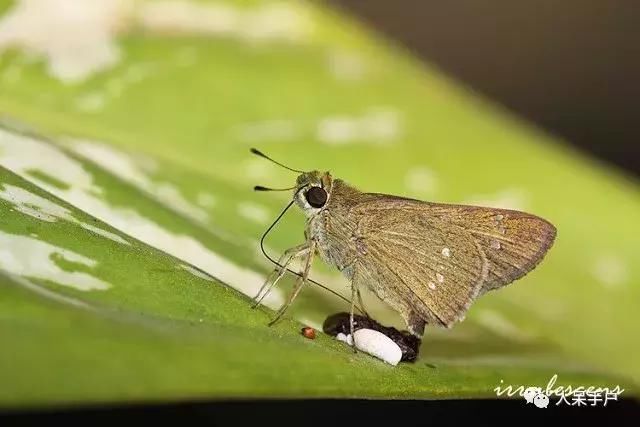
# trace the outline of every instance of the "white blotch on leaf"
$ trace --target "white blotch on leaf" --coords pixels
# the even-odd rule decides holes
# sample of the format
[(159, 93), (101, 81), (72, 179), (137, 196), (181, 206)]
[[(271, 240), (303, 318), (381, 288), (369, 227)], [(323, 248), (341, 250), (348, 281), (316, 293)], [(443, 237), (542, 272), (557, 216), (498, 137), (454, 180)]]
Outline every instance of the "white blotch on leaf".
[(310, 35), (314, 25), (303, 6), (289, 3), (269, 3), (255, 7), (241, 8), (230, 4), (219, 2), (210, 2), (206, 3), (181, 0), (160, 0), (141, 4), (138, 15), (138, 22), (144, 29), (159, 33), (172, 34), (201, 35), (232, 38), (255, 42), (269, 42), (273, 41), (298, 42), (306, 40)]
[(436, 273), (436, 278), (439, 283), (443, 283), (444, 281), (444, 276), (440, 273)]
[(103, 94), (96, 92), (93, 92), (82, 95), (75, 100), (75, 105), (78, 110), (84, 112), (91, 113), (98, 112), (104, 108), (106, 102), (106, 98)]
[(85, 267), (92, 268), (96, 266), (96, 261), (76, 253), (30, 237), (10, 234), (0, 231), (0, 269), (16, 275), (33, 279), (40, 279), (50, 281), (60, 285), (74, 288), (82, 291), (103, 290), (110, 288), (110, 284), (84, 272), (71, 272), (61, 268), (54, 260), (56, 255), (69, 262), (81, 264)]
[(300, 134), (300, 130), (296, 122), (292, 120), (279, 119), (261, 121), (244, 123), (236, 126), (232, 130), (236, 138), (246, 142), (267, 142), (271, 141), (282, 142), (291, 141), (297, 139)]
[[(26, 179), (36, 182), (41, 187), (80, 209), (143, 242), (191, 264), (249, 296), (253, 297), (264, 282), (264, 276), (252, 270), (239, 266), (209, 249), (194, 237), (170, 231), (130, 207), (113, 206), (101, 198), (102, 189), (94, 184), (92, 175), (84, 169), (83, 164), (52, 145), (33, 138), (0, 130), (0, 163)], [(30, 176), (27, 171), (38, 170), (68, 185), (70, 188), (63, 189)], [(264, 304), (272, 308), (279, 308), (284, 301), (281, 289), (275, 289), (264, 299)]]
[(207, 212), (187, 200), (173, 184), (165, 182), (157, 182), (148, 177), (137, 158), (107, 145), (85, 140), (69, 140), (69, 146), (74, 152), (91, 161), (95, 162), (103, 168), (169, 206), (186, 216), (201, 223), (207, 223), (209, 218)]
[(208, 193), (202, 192), (200, 192), (197, 196), (197, 204), (205, 208), (209, 209), (213, 208), (216, 204), (216, 198), (212, 195)]
[(531, 336), (520, 329), (502, 315), (502, 314), (492, 310), (480, 310), (475, 313), (475, 318), (478, 323), (497, 334), (517, 341), (527, 341), (531, 339)]
[(445, 247), (445, 248), (442, 249), (442, 252), (441, 252), (444, 257), (450, 257), (451, 253), (450, 249)]
[(188, 67), (192, 66), (196, 64), (198, 60), (198, 52), (195, 48), (191, 47), (185, 47), (178, 50), (175, 59), (175, 63), (181, 67)]
[(604, 286), (608, 288), (615, 288), (620, 286), (627, 282), (629, 277), (629, 269), (627, 265), (621, 257), (611, 254), (605, 254), (596, 258), (592, 265), (591, 273), (596, 280)]
[(405, 186), (411, 193), (419, 195), (428, 195), (433, 194), (437, 187), (437, 178), (435, 174), (431, 169), (424, 167), (416, 167), (407, 171), (405, 178)]
[[(314, 30), (313, 21), (306, 7), (297, 3), (270, 2), (266, 4), (249, 7), (241, 7), (221, 2), (203, 2), (182, 0), (139, 1), (115, 0), (18, 0), (0, 20), (0, 51), (13, 48), (21, 49), (35, 57), (44, 59), (49, 74), (65, 83), (80, 83), (96, 73), (113, 68), (121, 60), (122, 54), (116, 40), (118, 36), (140, 29), (153, 33), (190, 36), (199, 35), (240, 40), (251, 45), (273, 42), (299, 43), (308, 41)], [(20, 78), (18, 70), (3, 78)], [(139, 81), (142, 75), (134, 74), (133, 80)], [(179, 65), (192, 62), (182, 59)]]
[(198, 277), (208, 281), (214, 281), (214, 279), (210, 276), (197, 269), (196, 269), (189, 265), (185, 264), (180, 264), (181, 268)]
[[(489, 194), (475, 195), (463, 201), (462, 204), (467, 204), (488, 207), (508, 209), (519, 210), (525, 210), (530, 202), (530, 195), (526, 190), (519, 188), (508, 188), (493, 194)], [(499, 222), (501, 220), (496, 217)]]
[(119, 48), (114, 42), (114, 38), (122, 28), (122, 24), (131, 6), (129, 2), (118, 0), (20, 0), (0, 19), (0, 51), (10, 48), (17, 48), (45, 59), (49, 73), (63, 82), (76, 83), (94, 73), (111, 67), (117, 63), (120, 58)]
[[(12, 65), (7, 66), (0, 77), (3, 83), (8, 84), (16, 84), (20, 80), (22, 76), (22, 72), (21, 67), (15, 64), (10, 64)], [(2, 50), (0, 45), (0, 52)]]
[(341, 50), (329, 52), (327, 61), (330, 72), (339, 80), (352, 81), (357, 81), (363, 78), (367, 70), (364, 60), (355, 52), (348, 52)]
[(395, 110), (384, 108), (373, 108), (364, 114), (359, 116), (331, 116), (320, 120), (317, 126), (317, 133), (316, 137), (322, 142), (331, 145), (340, 145), (354, 143), (384, 144), (393, 142), (400, 137), (402, 130), (402, 126), (399, 113)]
[(436, 285), (432, 282), (428, 282), (428, 285), (429, 289), (434, 290), (436, 289)]
[(264, 224), (268, 222), (271, 217), (268, 210), (263, 206), (256, 203), (250, 202), (242, 202), (238, 204), (238, 213), (244, 218), (259, 224)]
[[(0, 199), (4, 199), (13, 205), (15, 210), (43, 221), (50, 222), (55, 222), (59, 220), (64, 220), (78, 224), (83, 228), (89, 231), (119, 243), (129, 245), (130, 243), (120, 236), (116, 234), (103, 229), (94, 225), (83, 222), (75, 218), (69, 210), (49, 200), (39, 196), (24, 189), (13, 185), (0, 183)], [(0, 137), (0, 148), (3, 148), (3, 141)]]

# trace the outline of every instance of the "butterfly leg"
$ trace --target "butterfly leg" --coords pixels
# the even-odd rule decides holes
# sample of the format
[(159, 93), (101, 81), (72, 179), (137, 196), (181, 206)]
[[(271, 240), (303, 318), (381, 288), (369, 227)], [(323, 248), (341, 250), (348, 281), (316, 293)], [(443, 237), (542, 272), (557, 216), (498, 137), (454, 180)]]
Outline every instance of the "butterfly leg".
[(417, 337), (422, 338), (426, 324), (426, 323), (418, 314), (413, 311), (409, 311), (405, 321), (408, 327), (409, 332), (413, 335)]
[(371, 317), (364, 308), (364, 306), (361, 293), (360, 288), (356, 286), (357, 290), (357, 295), (360, 308), (360, 310), (366, 317), (371, 318)]
[(350, 323), (350, 333), (352, 340), (352, 346), (354, 353), (357, 353), (357, 348), (355, 343), (354, 328), (354, 314), (355, 300), (356, 294), (360, 295), (359, 290), (356, 282), (352, 280), (352, 294), (351, 298), (350, 317), (349, 319)]
[(296, 258), (305, 254), (309, 249), (309, 244), (308, 242), (289, 249), (285, 251), (278, 261), (279, 267), (276, 267), (268, 277), (254, 298), (255, 302), (252, 308), (256, 308), (268, 294), (271, 290), (284, 275), (287, 270), (288, 265)]
[(308, 245), (307, 252), (307, 257), (305, 262), (303, 271), (301, 276), (297, 279), (293, 289), (286, 301), (276, 314), (275, 318), (268, 325), (271, 326), (277, 322), (282, 316), (293, 301), (297, 296), (305, 283), (306, 283), (310, 270), (315, 253), (315, 242), (311, 241)]

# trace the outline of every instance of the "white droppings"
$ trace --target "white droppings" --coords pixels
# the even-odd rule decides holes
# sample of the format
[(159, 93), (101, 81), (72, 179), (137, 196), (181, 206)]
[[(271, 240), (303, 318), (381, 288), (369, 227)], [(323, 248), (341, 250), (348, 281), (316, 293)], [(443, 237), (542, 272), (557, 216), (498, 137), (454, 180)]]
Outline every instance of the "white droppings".
[[(22, 188), (8, 184), (4, 184), (0, 183), (0, 199), (4, 199), (13, 205), (15, 210), (35, 218), (42, 221), (51, 222), (55, 222), (59, 220), (63, 220), (78, 224), (83, 228), (89, 231), (119, 243), (129, 245), (130, 243), (120, 236), (91, 224), (83, 222), (75, 218), (68, 209)], [(2, 142), (0, 139), (0, 147), (2, 147)]]
[(198, 277), (208, 281), (214, 281), (214, 279), (210, 276), (203, 272), (189, 265), (185, 264), (180, 264), (179, 267)]
[(451, 253), (450, 249), (445, 247), (445, 248), (442, 249), (442, 256), (446, 257), (450, 257)]
[(353, 333), (356, 348), (373, 356), (378, 358), (391, 365), (397, 365), (400, 361), (402, 357), (402, 351), (398, 345), (390, 338), (384, 334), (376, 330), (363, 328), (357, 330)]
[[(264, 282), (264, 276), (252, 270), (241, 267), (212, 251), (193, 237), (167, 230), (149, 218), (143, 216), (129, 206), (125, 207), (113, 206), (99, 196), (103, 190), (94, 184), (92, 175), (76, 160), (54, 146), (26, 136), (11, 133), (0, 129), (0, 163), (26, 179), (37, 183), (40, 187), (84, 211), (137, 239), (191, 264), (233, 287), (246, 295), (253, 297)], [(29, 170), (37, 170), (52, 176), (70, 187), (62, 189), (29, 175)], [(284, 301), (281, 289), (275, 289), (264, 299), (264, 304), (272, 308), (279, 308)]]
[(96, 261), (66, 249), (30, 237), (10, 234), (0, 231), (0, 269), (19, 276), (50, 281), (60, 285), (74, 288), (81, 291), (102, 290), (109, 289), (111, 285), (85, 272), (68, 272), (68, 267), (62, 268), (55, 262), (56, 257), (60, 257), (68, 262), (80, 264), (87, 268), (93, 268), (97, 265)]
[(344, 335), (346, 334), (343, 333), (338, 333), (336, 337), (337, 340), (345, 343), (352, 347), (353, 344), (353, 340), (351, 334)]
[(405, 187), (412, 193), (420, 195), (429, 195), (434, 193), (437, 187), (437, 179), (435, 173), (430, 169), (422, 166), (420, 167), (415, 167), (407, 171), (404, 181), (405, 183)]
[(43, 57), (46, 62), (49, 74), (66, 83), (77, 83), (92, 74), (110, 68), (120, 60), (120, 50), (113, 40), (122, 28), (122, 24), (132, 5), (128, 2), (117, 0), (20, 0), (0, 19), (0, 51), (11, 48), (18, 48), (36, 56)]
[(436, 273), (436, 278), (439, 283), (443, 283), (444, 281), (444, 276), (440, 273)]
[(153, 181), (145, 172), (143, 165), (144, 160), (139, 160), (134, 156), (107, 145), (88, 140), (72, 139), (67, 141), (69, 148), (79, 155), (93, 162), (139, 189), (186, 216), (202, 224), (206, 224), (209, 219), (208, 213), (185, 198), (177, 187), (170, 183)]
[(597, 257), (592, 264), (591, 272), (593, 277), (601, 284), (607, 288), (616, 288), (624, 284), (629, 280), (629, 268), (622, 258), (613, 254), (605, 254)]
[(428, 282), (428, 285), (429, 289), (434, 290), (436, 289), (436, 285), (432, 282)]
[(497, 240), (491, 240), (490, 245), (491, 248), (497, 250), (501, 249), (502, 247), (501, 243)]
[(244, 218), (254, 222), (262, 225), (268, 222), (271, 218), (269, 211), (263, 206), (259, 204), (252, 202), (242, 202), (238, 204), (238, 214)]

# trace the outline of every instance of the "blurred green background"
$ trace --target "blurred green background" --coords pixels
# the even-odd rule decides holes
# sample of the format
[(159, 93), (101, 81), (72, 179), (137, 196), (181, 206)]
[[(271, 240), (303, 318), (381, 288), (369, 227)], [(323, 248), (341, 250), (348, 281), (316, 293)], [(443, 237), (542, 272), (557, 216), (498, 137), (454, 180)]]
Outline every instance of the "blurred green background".
[[(493, 397), (496, 385), (545, 386), (555, 373), (561, 385), (624, 387), (632, 395), (640, 375), (637, 336), (640, 252), (632, 236), (639, 235), (640, 201), (637, 183), (564, 145), (560, 141), (488, 102), (360, 23), (319, 3), (296, 1), (86, 1), (65, 9), (66, 1), (0, 2), (0, 313), (0, 405), (34, 405), (67, 402), (185, 399), (208, 397)], [(470, 203), (527, 210), (551, 220), (558, 228), (558, 240), (543, 263), (528, 276), (475, 302), (465, 321), (451, 330), (427, 330), (418, 362), (393, 367), (362, 353), (356, 354), (324, 335), (311, 342), (298, 333), (303, 324), (319, 327), (326, 316), (348, 306), (324, 290), (308, 284), (284, 321), (271, 328), (265, 326), (291, 286), (290, 278), (268, 299), (266, 307), (251, 311), (250, 300), (271, 268), (259, 252), (258, 239), (287, 201), (288, 194), (252, 192), (253, 185), (291, 186), (296, 175), (249, 154), (252, 146), (295, 168), (328, 170), (361, 189), (445, 202)], [(303, 241), (302, 213), (291, 210), (266, 242), (272, 256)], [(350, 290), (345, 280), (317, 261), (311, 276), (346, 296)], [(385, 323), (401, 326), (398, 316), (371, 295), (364, 296), (367, 309)]]

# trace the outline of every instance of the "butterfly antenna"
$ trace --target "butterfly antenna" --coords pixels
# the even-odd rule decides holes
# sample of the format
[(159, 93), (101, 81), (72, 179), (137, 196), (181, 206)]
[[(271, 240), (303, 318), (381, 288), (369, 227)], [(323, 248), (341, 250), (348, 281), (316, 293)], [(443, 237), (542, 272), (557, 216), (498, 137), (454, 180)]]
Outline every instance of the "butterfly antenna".
[[(260, 247), (263, 254), (270, 262), (277, 266), (282, 268), (282, 265), (272, 258), (267, 254), (264, 248), (264, 241), (267, 235), (285, 214), (287, 211), (293, 204), (295, 200), (295, 196), (294, 198), (283, 210), (276, 219), (270, 226), (263, 234), (260, 241)], [(307, 278), (307, 282), (308, 281), (322, 288), (336, 296), (349, 304), (351, 304), (350, 300), (333, 290), (325, 286), (310, 278)], [(292, 269), (287, 268), (286, 270), (291, 273), (302, 278), (302, 274), (291, 270)], [(362, 308), (355, 304), (355, 308), (363, 314), (366, 314)]]
[(259, 186), (254, 186), (254, 190), (257, 191), (287, 191), (292, 190), (297, 187), (295, 187), (295, 186), (287, 188), (283, 188), (279, 189), (270, 188), (257, 185)]
[(255, 148), (251, 148), (250, 151), (254, 154), (266, 159), (284, 168), (297, 173), (304, 173), (304, 171), (294, 169), (274, 160)]

